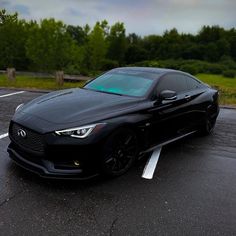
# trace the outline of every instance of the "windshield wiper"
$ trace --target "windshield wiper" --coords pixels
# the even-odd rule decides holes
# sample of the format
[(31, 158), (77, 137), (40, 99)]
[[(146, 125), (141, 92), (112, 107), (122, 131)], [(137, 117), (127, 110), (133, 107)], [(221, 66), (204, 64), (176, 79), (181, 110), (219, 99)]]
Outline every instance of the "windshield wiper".
[(104, 93), (117, 95), (121, 96), (125, 96), (123, 94), (112, 92), (106, 91), (96, 90), (96, 91)]
[(104, 93), (117, 95), (121, 96), (125, 96), (123, 94), (112, 92), (100, 90), (93, 89), (87, 88), (82, 88), (84, 89), (98, 92)]

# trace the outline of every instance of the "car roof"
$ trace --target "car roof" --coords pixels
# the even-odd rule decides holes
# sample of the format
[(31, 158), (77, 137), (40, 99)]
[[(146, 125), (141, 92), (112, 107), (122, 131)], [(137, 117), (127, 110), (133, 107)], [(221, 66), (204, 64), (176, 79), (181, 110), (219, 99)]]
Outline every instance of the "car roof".
[(161, 77), (163, 75), (169, 72), (171, 72), (184, 73), (184, 72), (176, 70), (163, 68), (149, 67), (121, 67), (113, 69), (110, 71), (128, 72), (126, 73), (131, 72), (132, 74), (132, 72), (149, 73), (153, 75), (151, 76), (153, 79), (157, 79)]

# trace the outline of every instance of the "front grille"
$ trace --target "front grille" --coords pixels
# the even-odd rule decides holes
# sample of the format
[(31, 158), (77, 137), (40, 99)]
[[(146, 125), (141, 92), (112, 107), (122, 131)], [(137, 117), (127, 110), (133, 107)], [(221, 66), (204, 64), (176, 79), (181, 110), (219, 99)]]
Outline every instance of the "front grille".
[[(27, 128), (21, 126), (15, 123), (12, 123), (10, 127), (10, 136), (16, 144), (20, 145), (29, 150), (30, 150), (42, 153), (44, 152), (44, 144), (43, 137), (42, 135)], [(27, 136), (23, 137), (18, 132), (22, 130), (25, 131), (26, 135)]]

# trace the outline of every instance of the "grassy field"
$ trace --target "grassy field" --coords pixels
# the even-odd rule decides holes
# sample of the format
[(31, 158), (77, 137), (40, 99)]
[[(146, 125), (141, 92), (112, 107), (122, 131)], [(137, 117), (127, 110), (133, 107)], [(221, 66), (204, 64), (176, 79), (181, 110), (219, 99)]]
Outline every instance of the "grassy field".
[(56, 83), (54, 78), (41, 78), (25, 76), (17, 76), (15, 81), (10, 83), (5, 75), (0, 75), (0, 87), (23, 88), (21, 89), (37, 89), (52, 90), (63, 89), (67, 88), (80, 87), (85, 83), (84, 81), (76, 82), (65, 82), (63, 86), (58, 86)]
[(226, 105), (236, 105), (236, 78), (227, 78), (220, 75), (202, 74), (198, 74), (196, 77), (202, 81), (216, 88), (220, 91), (220, 103)]
[[(9, 82), (6, 77), (5, 75), (0, 75), (0, 87), (6, 87), (27, 89), (37, 89), (54, 90), (67, 88), (80, 87), (85, 83), (84, 81), (78, 82), (65, 82), (63, 86), (58, 86), (53, 78), (40, 78), (25, 76), (17, 76), (16, 81), (14, 82)], [(199, 73), (196, 77), (200, 79), (202, 81), (220, 90), (220, 103), (223, 104), (232, 105), (236, 105), (236, 78), (226, 78), (220, 75), (200, 74)]]

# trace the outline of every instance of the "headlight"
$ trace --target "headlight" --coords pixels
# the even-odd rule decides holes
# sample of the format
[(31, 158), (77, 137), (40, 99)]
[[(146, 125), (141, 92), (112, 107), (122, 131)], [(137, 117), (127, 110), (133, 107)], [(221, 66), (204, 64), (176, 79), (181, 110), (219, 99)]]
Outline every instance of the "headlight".
[(57, 131), (54, 132), (58, 135), (67, 136), (78, 138), (85, 138), (96, 128), (97, 128), (101, 127), (105, 125), (104, 123), (100, 123), (96, 124), (93, 124), (80, 127), (68, 129)]
[(23, 103), (19, 105), (18, 105), (15, 110), (15, 112), (21, 107), (24, 105)]

